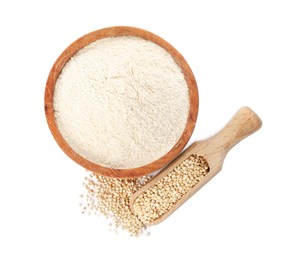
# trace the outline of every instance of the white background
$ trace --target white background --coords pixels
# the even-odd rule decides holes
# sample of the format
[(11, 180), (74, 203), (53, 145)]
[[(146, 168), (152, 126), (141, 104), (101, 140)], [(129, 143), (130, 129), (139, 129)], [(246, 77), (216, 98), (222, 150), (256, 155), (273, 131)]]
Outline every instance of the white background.
[[(1, 47), (0, 66), (1, 72), (0, 83), (1, 153), (0, 178), (0, 259), (171, 259), (293, 259), (293, 239), (292, 136), (293, 38), (293, 12), (292, 1), (262, 1), (258, 0), (248, 1), (170, 1), (111, 1), (28, 1), (2, 1), (0, 5)], [(222, 171), (208, 184), (167, 220), (151, 229), (151, 235), (133, 239), (126, 233), (109, 233), (107, 223), (104, 219), (82, 215), (78, 205), (80, 201), (79, 194), (83, 192), (82, 182), (86, 171), (67, 158), (55, 143), (47, 127), (43, 107), (43, 97), (47, 76), (52, 65), (61, 52), (73, 41), (88, 32), (113, 25), (126, 25), (144, 28), (161, 36), (181, 52), (190, 65), (196, 77), (199, 89), (200, 103), (199, 115), (192, 141), (206, 138), (218, 131), (242, 105), (247, 105), (257, 112), (263, 121), (262, 129), (233, 148), (227, 157)]]

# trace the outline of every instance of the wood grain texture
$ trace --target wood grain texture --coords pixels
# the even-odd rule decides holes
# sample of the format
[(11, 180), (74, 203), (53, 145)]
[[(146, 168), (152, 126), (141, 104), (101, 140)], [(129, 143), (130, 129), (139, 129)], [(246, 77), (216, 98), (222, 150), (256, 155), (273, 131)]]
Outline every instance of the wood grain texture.
[[(44, 102), (45, 104), (45, 112), (48, 125), (51, 132), (56, 141), (63, 151), (73, 160), (80, 165), (89, 170), (102, 175), (118, 178), (130, 178), (139, 177), (153, 172), (163, 167), (176, 157), (180, 153), (187, 143), (191, 136), (194, 129), (198, 113), (198, 91), (195, 78), (189, 66), (181, 54), (172, 46), (167, 42), (158, 36), (142, 29), (131, 27), (119, 26), (117, 27), (110, 27), (95, 31), (85, 35), (74, 42), (66, 48), (56, 61), (53, 66), (48, 77), (46, 85)], [(116, 36), (136, 36), (156, 43), (170, 53), (175, 61), (181, 69), (189, 89), (190, 107), (188, 118), (183, 134), (175, 145), (167, 154), (155, 161), (147, 165), (141, 167), (129, 169), (116, 169), (104, 167), (88, 160), (81, 156), (72, 149), (64, 139), (58, 129), (54, 115), (54, 106), (53, 102), (55, 85), (60, 73), (67, 61), (81, 49), (91, 43), (100, 39), (108, 37), (114, 37)]]
[(183, 153), (160, 172), (147, 184), (130, 198), (130, 205), (133, 212), (133, 204), (136, 198), (172, 171), (176, 167), (191, 155), (196, 154), (203, 157), (207, 160), (210, 169), (208, 174), (177, 202), (172, 209), (165, 214), (148, 225), (154, 225), (159, 223), (164, 220), (169, 216), (194, 194), (215, 176), (221, 169), (225, 158), (229, 150), (235, 145), (243, 139), (256, 131), (261, 127), (262, 123), (257, 114), (247, 107), (242, 107), (235, 115), (227, 125), (218, 133), (214, 136), (206, 140), (196, 142), (186, 149)]

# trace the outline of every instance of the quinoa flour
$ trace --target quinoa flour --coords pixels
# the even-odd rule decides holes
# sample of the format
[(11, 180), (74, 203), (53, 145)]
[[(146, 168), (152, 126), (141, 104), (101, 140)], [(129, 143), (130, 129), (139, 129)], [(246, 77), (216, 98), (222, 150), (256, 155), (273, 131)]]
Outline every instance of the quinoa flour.
[(54, 101), (55, 119), (60, 132), (71, 148), (85, 158), (95, 163), (108, 167), (120, 169), (134, 168), (146, 165), (158, 159), (170, 151), (183, 133), (187, 120), (189, 108), (189, 100), (188, 87), (181, 70), (167, 51), (155, 43), (137, 37), (127, 36), (105, 38), (92, 43), (82, 49), (67, 62), (57, 80), (54, 93)]

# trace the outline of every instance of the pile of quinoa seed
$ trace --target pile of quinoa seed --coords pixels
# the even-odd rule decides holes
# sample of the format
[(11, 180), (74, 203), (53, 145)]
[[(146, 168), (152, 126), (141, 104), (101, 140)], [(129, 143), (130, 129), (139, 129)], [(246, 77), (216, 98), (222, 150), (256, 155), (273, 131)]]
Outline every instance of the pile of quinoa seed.
[(101, 214), (110, 219), (115, 230), (119, 228), (125, 229), (133, 236), (141, 235), (149, 224), (165, 214), (173, 208), (188, 191), (201, 181), (209, 173), (209, 166), (206, 160), (201, 156), (192, 154), (166, 175), (160, 179), (137, 197), (133, 202), (133, 212), (130, 207), (130, 197), (147, 183), (151, 180), (152, 176), (144, 176), (140, 178), (126, 179), (118, 179), (99, 175), (95, 173), (91, 173), (86, 178), (84, 184), (86, 188), (85, 203), (83, 207), (83, 212)]
[(195, 155), (191, 155), (176, 167), (169, 173), (154, 184), (136, 198), (133, 205), (133, 210), (136, 215), (144, 224), (148, 224), (162, 216), (172, 209), (177, 202), (192, 188), (204, 178), (209, 173), (209, 167), (207, 161), (201, 156)]

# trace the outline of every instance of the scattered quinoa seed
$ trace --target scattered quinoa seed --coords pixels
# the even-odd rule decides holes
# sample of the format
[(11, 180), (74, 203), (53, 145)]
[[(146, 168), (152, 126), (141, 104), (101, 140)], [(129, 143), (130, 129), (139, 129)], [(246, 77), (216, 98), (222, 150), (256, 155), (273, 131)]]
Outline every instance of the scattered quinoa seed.
[(130, 204), (129, 200), (131, 195), (146, 184), (146, 183), (152, 177), (146, 176), (140, 178), (126, 179), (119, 179), (103, 176), (93, 173), (92, 172), (85, 181), (85, 185), (87, 193), (84, 198), (86, 207), (83, 209), (88, 213), (96, 213), (104, 215), (112, 221), (108, 226), (116, 231), (120, 228), (127, 230), (131, 235), (136, 236), (142, 234), (146, 227), (132, 212), (130, 208)]

